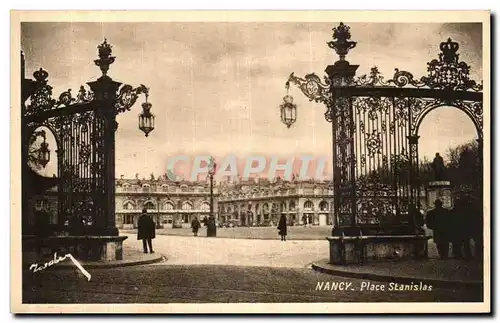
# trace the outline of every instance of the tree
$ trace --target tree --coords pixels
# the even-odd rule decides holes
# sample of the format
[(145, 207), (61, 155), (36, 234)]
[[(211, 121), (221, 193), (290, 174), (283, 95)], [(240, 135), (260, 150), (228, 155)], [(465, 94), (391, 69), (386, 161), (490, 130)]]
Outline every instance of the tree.
[(447, 169), (449, 179), (455, 187), (462, 188), (467, 188), (477, 193), (482, 189), (483, 181), (482, 166), (480, 163), (479, 147), (477, 141), (474, 140), (469, 142), (448, 150), (447, 154), (449, 161)]

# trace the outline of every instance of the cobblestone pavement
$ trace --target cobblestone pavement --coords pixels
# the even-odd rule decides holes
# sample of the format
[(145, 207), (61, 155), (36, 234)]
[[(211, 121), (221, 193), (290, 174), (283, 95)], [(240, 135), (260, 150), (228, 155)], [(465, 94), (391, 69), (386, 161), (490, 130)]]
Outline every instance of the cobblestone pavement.
[[(453, 302), (476, 301), (480, 300), (479, 292), (434, 288), (430, 291), (360, 291), (362, 280), (337, 277), (315, 272), (310, 269), (302, 268), (245, 267), (210, 265), (141, 266), (91, 270), (92, 278), (89, 282), (74, 270), (49, 270), (34, 274), (28, 272), (24, 272), (23, 303), (192, 303), (281, 302)], [(323, 283), (323, 289), (326, 282), (349, 283), (353, 284), (342, 290), (317, 290), (318, 283)], [(389, 284), (384, 283), (375, 283), (385, 285), (387, 290)]]
[[(34, 274), (30, 272), (23, 272), (23, 302), (28, 303), (190, 303), (213, 302), (409, 302), (452, 302), (481, 301), (480, 291), (432, 288), (432, 291), (404, 291), (380, 292), (360, 290), (361, 284), (369, 281), (333, 276), (316, 272), (308, 268), (308, 264), (328, 256), (328, 242), (319, 240), (315, 241), (311, 240), (282, 242), (278, 240), (252, 240), (196, 237), (158, 236), (154, 241), (154, 250), (168, 257), (168, 261), (152, 265), (89, 270), (92, 276), (91, 282), (87, 281), (76, 269), (56, 270), (52, 267)], [(141, 250), (142, 243), (136, 240), (136, 236), (131, 234), (123, 246), (130, 251)], [(326, 282), (353, 284), (346, 288), (333, 290), (317, 290), (318, 283), (322, 283), (324, 289)], [(383, 284), (388, 289), (389, 283), (370, 282), (374, 284)]]
[[(314, 240), (292, 241), (244, 239), (209, 238), (200, 236), (196, 237), (169, 236), (159, 235), (153, 241), (153, 249), (157, 252), (168, 256), (168, 261), (157, 265), (191, 265), (195, 264), (220, 265), (254, 266), (277, 267), (303, 268), (315, 261), (328, 257), (329, 249), (327, 240)], [(135, 235), (128, 234), (129, 238), (124, 243), (124, 248), (130, 248), (136, 250), (142, 250), (142, 242), (137, 240)]]

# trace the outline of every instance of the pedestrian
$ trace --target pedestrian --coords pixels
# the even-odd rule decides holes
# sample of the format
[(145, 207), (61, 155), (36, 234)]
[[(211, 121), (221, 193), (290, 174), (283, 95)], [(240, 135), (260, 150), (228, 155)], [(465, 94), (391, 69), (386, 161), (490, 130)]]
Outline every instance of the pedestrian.
[(305, 213), (302, 217), (302, 221), (305, 228), (307, 225), (308, 219), (306, 214)]
[(443, 202), (438, 198), (435, 202), (435, 208), (429, 211), (426, 218), (426, 223), (428, 228), (433, 230), (433, 239), (438, 251), (440, 259), (446, 259), (448, 258), (450, 238), (449, 237), (449, 231), (448, 227), (450, 223), (449, 218), (449, 211), (443, 208)]
[(287, 229), (287, 222), (286, 215), (282, 214), (280, 218), (278, 226), (279, 234), (281, 237), (281, 241), (286, 241)]
[(308, 221), (309, 227), (311, 227), (313, 223), (313, 216), (310, 214), (308, 217)]
[(198, 235), (198, 231), (201, 226), (201, 224), (197, 217), (194, 217), (191, 224), (192, 231), (195, 237), (196, 236)]
[(142, 214), (139, 218), (138, 223), (138, 228), (137, 239), (142, 240), (144, 253), (148, 253), (148, 245), (149, 247), (149, 252), (154, 253), (152, 245), (152, 241), (155, 237), (155, 223), (147, 213), (147, 209), (145, 207), (142, 211)]

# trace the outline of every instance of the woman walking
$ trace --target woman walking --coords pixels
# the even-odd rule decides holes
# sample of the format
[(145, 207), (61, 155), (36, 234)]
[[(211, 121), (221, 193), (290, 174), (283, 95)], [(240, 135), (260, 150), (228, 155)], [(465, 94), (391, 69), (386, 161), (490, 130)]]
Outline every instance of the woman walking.
[(281, 237), (281, 241), (286, 241), (287, 229), (287, 220), (285, 215), (283, 213), (280, 218), (278, 226), (279, 234)]
[(196, 216), (192, 221), (191, 225), (194, 236), (196, 236), (198, 235), (198, 231), (201, 226), (201, 224), (199, 220), (198, 220)]

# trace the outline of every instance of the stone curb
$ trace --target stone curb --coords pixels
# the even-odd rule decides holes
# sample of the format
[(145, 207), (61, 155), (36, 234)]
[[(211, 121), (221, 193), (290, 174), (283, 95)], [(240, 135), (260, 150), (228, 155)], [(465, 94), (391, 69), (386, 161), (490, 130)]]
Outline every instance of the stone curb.
[(344, 277), (362, 279), (385, 282), (392, 282), (406, 284), (414, 283), (417, 281), (421, 282), (425, 284), (443, 288), (458, 288), (462, 289), (477, 288), (482, 288), (484, 282), (478, 281), (455, 281), (438, 279), (417, 277), (399, 276), (394, 276), (383, 274), (360, 272), (349, 271), (347, 266), (345, 270), (328, 268), (330, 265), (323, 262), (316, 262), (311, 265), (313, 270), (324, 273)]
[[(168, 260), (166, 256), (159, 254), (155, 254), (155, 256), (149, 259), (130, 261), (124, 260), (126, 261), (94, 262), (81, 262), (81, 265), (86, 269), (95, 269), (114, 268), (135, 266), (153, 264)], [(65, 260), (65, 262), (60, 264), (55, 265), (50, 268), (52, 270), (65, 270), (71, 268), (75, 268), (74, 264), (70, 260)]]

